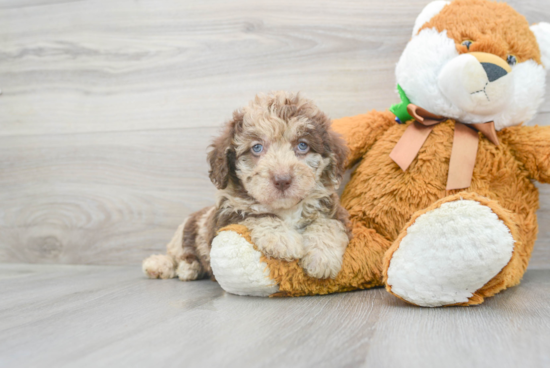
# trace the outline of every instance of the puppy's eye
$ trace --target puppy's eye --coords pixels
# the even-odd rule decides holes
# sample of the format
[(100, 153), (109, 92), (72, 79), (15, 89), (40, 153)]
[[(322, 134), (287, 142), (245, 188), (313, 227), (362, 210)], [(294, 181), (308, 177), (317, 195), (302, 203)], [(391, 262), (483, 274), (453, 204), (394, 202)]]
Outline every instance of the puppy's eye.
[(507, 60), (507, 62), (510, 66), (514, 66), (517, 62), (517, 58), (513, 55), (509, 55), (508, 54), (506, 62)]
[(466, 40), (462, 42), (462, 45), (466, 47), (469, 50), (471, 46), (473, 43), (474, 42), (470, 40)]
[(297, 149), (299, 153), (305, 153), (309, 151), (309, 146), (308, 144), (304, 142), (300, 142), (297, 146)]
[(263, 150), (264, 149), (263, 145), (259, 144), (255, 144), (251, 149), (254, 154), (260, 154)]

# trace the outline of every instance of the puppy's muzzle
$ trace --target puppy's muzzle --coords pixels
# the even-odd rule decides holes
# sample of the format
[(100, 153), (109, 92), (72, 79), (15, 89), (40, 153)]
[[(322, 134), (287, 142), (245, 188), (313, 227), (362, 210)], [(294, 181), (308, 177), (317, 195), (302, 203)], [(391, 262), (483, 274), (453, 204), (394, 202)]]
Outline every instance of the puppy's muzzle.
[(285, 175), (273, 175), (272, 177), (272, 181), (275, 187), (282, 192), (286, 190), (290, 187), (292, 183), (292, 179), (291, 175), (287, 174), (283, 174)]
[(512, 69), (505, 60), (493, 54), (480, 52), (471, 52), (459, 56), (453, 59), (444, 66), (438, 78), (438, 86), (447, 99), (464, 111), (477, 114), (493, 114), (498, 112), (507, 102), (513, 91), (513, 79), (511, 75)]

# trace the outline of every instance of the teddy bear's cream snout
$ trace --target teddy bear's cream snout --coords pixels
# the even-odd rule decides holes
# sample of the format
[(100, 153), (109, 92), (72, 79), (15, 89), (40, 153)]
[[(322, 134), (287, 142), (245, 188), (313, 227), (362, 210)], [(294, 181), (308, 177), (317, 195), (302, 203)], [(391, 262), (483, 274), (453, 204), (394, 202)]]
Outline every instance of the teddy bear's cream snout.
[(477, 114), (493, 114), (498, 112), (508, 101), (513, 92), (513, 87), (512, 69), (504, 60), (493, 54), (474, 52), (460, 55), (448, 62), (443, 68), (438, 77), (438, 85), (445, 97), (455, 105), (467, 112)]

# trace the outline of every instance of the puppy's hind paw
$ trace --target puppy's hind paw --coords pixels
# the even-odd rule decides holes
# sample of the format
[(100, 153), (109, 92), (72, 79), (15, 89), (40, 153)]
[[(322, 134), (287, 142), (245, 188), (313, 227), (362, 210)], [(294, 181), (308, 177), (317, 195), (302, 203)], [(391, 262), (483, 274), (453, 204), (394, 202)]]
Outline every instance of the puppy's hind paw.
[(196, 260), (190, 263), (184, 261), (180, 262), (177, 268), (176, 273), (179, 279), (183, 281), (191, 281), (196, 280), (202, 277), (203, 273), (202, 272), (202, 265)]
[(176, 273), (175, 272), (176, 263), (172, 257), (167, 255), (152, 255), (144, 260), (142, 264), (142, 269), (145, 275), (150, 278), (156, 278), (167, 279), (175, 277)]
[(271, 233), (265, 233), (257, 237), (252, 236), (253, 241), (257, 246), (266, 256), (279, 259), (288, 260), (288, 261), (302, 258), (305, 253), (301, 235), (294, 232), (278, 232), (276, 231)]
[(300, 260), (300, 266), (305, 270), (306, 274), (312, 277), (322, 279), (332, 278), (333, 280), (338, 274), (342, 265), (342, 259), (340, 258), (329, 257), (318, 250), (311, 250)]

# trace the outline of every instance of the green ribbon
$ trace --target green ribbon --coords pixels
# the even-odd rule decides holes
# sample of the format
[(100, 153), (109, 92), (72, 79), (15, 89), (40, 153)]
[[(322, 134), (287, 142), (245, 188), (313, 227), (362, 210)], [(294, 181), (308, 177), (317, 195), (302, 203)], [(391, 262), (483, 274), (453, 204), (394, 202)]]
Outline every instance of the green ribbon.
[(401, 99), (400, 103), (392, 105), (389, 110), (399, 119), (399, 124), (403, 124), (407, 121), (414, 119), (407, 111), (407, 106), (411, 103), (409, 99), (404, 91), (398, 83), (397, 90), (399, 95)]

